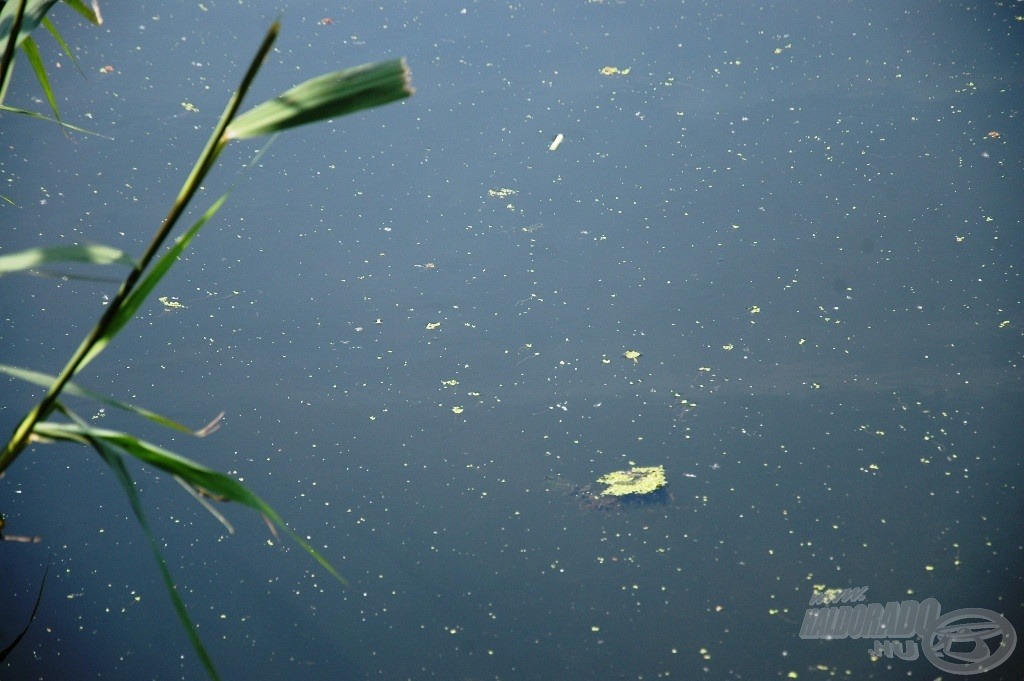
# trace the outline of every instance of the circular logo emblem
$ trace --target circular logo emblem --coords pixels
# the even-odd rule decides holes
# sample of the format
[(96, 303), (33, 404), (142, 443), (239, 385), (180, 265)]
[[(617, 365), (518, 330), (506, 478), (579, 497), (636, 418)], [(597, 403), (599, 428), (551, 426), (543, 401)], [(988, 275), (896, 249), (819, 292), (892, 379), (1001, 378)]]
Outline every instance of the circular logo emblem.
[(953, 611), (939, 617), (930, 631), (920, 632), (924, 656), (941, 671), (959, 675), (974, 675), (990, 670), (998, 666), (1013, 653), (1017, 640), (1016, 633), (1009, 621), (999, 614), (989, 610), (977, 608), (968, 608)]

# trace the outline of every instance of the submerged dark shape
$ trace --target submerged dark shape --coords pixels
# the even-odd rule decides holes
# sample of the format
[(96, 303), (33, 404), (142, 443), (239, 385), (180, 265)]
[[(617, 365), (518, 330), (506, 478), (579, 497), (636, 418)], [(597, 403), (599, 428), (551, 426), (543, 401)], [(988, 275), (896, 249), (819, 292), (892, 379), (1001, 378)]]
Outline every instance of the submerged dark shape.
[(666, 487), (661, 487), (651, 492), (643, 494), (610, 495), (605, 492), (605, 486), (599, 483), (579, 484), (564, 479), (560, 476), (553, 475), (546, 478), (549, 491), (557, 492), (576, 500), (583, 510), (612, 511), (649, 506), (665, 505), (675, 499)]
[(37, 614), (42, 597), (49, 565), (47, 565), (42, 578), (37, 596), (32, 612), (28, 621), (12, 642), (7, 646), (0, 650), (0, 662), (3, 662), (7, 657), (20, 643), (28, 631)]

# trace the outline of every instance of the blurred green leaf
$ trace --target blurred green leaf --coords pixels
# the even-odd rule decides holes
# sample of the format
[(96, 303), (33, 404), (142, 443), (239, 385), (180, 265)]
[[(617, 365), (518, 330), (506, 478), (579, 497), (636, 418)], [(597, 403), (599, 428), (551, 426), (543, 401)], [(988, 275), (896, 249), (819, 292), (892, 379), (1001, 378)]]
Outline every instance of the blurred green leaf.
[(58, 44), (80, 74), (84, 77), (84, 74), (76, 57), (54, 24), (48, 18), (44, 18), (42, 24)]
[(35, 424), (34, 431), (37, 435), (55, 440), (72, 441), (91, 444), (94, 440), (117, 448), (144, 462), (180, 478), (197, 489), (214, 497), (219, 497), (241, 504), (257, 511), (289, 535), (313, 558), (341, 583), (349, 584), (329, 562), (304, 539), (293, 532), (276, 512), (254, 493), (233, 478), (172, 452), (123, 432), (97, 428), (82, 424), (69, 424), (46, 421)]
[(90, 436), (80, 438), (72, 437), (56, 439), (69, 439), (73, 441), (83, 441), (91, 445), (114, 472), (128, 498), (134, 514), (148, 539), (167, 591), (180, 621), (187, 634), (192, 645), (208, 674), (214, 681), (219, 680), (219, 676), (208, 653), (200, 640), (195, 626), (188, 615), (186, 607), (178, 592), (172, 576), (160, 549), (159, 543), (152, 531), (141, 503), (135, 484), (128, 471), (121, 454), (102, 439), (97, 439)]
[(57, 120), (36, 112), (0, 104), (0, 111), (6, 111), (28, 116), (49, 122), (53, 122), (58, 124), (64, 129), (95, 136), (110, 140), (115, 138), (62, 121)]
[[(11, 40), (21, 2), (5, 2), (0, 9), (0, 54), (2, 58), (0, 65), (0, 110), (29, 115), (45, 120), (54, 120), (66, 131), (90, 132), (75, 126), (64, 124), (61, 120), (56, 99), (37, 45), (31, 35), (40, 24), (44, 26), (78, 70), (82, 72), (77, 60), (60, 33), (46, 15), (55, 3), (55, 0), (27, 0), (16, 40)], [(20, 46), (33, 69), (55, 119), (21, 109), (2, 106), (13, 69), (13, 52), (7, 49)], [(95, 24), (101, 23), (99, 15), (78, 0), (64, 0), (67, 4)]]
[(95, 25), (99, 25), (103, 23), (102, 18), (99, 13), (98, 1), (94, 2), (92, 9), (80, 0), (64, 0), (64, 3), (76, 11), (88, 20)]
[[(194, 431), (183, 425), (170, 419), (143, 408), (132, 405), (81, 387), (70, 381), (65, 384), (63, 392), (76, 397), (88, 399), (119, 409), (134, 413), (164, 426), (180, 432), (198, 435), (204, 435), (210, 432), (209, 426)], [(16, 378), (45, 388), (49, 387), (56, 381), (56, 377), (44, 373), (12, 366), (0, 364), (0, 371)]]
[(245, 139), (275, 133), (312, 122), (337, 117), (363, 109), (378, 106), (410, 96), (413, 92), (410, 83), (410, 74), (404, 59), (395, 59), (389, 61), (367, 64), (320, 76), (305, 82), (237, 117), (227, 128), (225, 139)]
[(48, 247), (38, 247), (0, 256), (0, 274), (32, 269), (47, 264), (62, 262), (81, 262), (102, 265), (119, 264), (131, 267), (135, 265), (134, 260), (118, 249), (96, 244), (91, 245), (72, 245)]
[(60, 123), (60, 117), (57, 103), (44, 66), (36, 44), (33, 38), (27, 36), (20, 45), (38, 80), (56, 120)]
[[(91, 335), (82, 343), (89, 346), (84, 357), (75, 369), (75, 373), (81, 370), (107, 346), (133, 316), (159, 282), (176, 262), (198, 232), (216, 213), (226, 201), (231, 193), (227, 192), (218, 199), (197, 221), (156, 263), (141, 281), (123, 301), (113, 316), (94, 340)], [(102, 319), (97, 326), (103, 324)]]
[[(56, 4), (57, 0), (28, 0), (25, 4), (25, 10), (21, 25), (14, 45), (19, 46), (36, 29), (52, 6)], [(8, 1), (0, 9), (0, 48), (5, 47), (10, 38), (13, 27), (15, 16), (18, 10), (18, 2)]]
[(221, 523), (230, 534), (234, 534), (234, 529), (230, 522), (207, 500), (204, 494), (177, 476), (174, 476), (174, 480), (188, 493)]

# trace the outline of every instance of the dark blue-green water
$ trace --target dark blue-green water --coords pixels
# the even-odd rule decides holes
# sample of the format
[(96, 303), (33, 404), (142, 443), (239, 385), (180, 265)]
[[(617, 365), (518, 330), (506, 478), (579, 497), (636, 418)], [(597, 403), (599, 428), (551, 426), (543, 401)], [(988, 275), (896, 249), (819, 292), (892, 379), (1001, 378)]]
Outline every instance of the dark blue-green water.
[[(208, 180), (194, 217), (234, 182), (238, 188), (157, 291), (185, 305), (170, 311), (155, 300), (78, 382), (198, 427), (225, 410), (222, 429), (204, 440), (182, 437), (84, 402), (73, 403), (96, 423), (129, 430), (244, 480), (351, 581), (348, 589), (245, 509), (220, 506), (237, 530), (231, 535), (168, 476), (132, 467), (155, 532), (201, 635), (224, 678), (512, 680), (934, 678), (941, 674), (928, 660), (871, 659), (871, 640), (803, 640), (798, 634), (814, 587), (869, 587), (867, 602), (939, 599), (944, 610), (988, 608), (1024, 629), (1021, 432), (1024, 23), (1012, 3), (578, 2), (551, 3), (238, 3), (104, 5), (104, 26), (87, 27), (63, 7), (52, 15), (78, 58), (85, 80), (46, 34), (37, 35), (65, 119), (106, 136), (62, 135), (56, 126), (5, 113), (0, 118), (0, 194), (0, 254), (42, 244), (102, 242), (139, 254), (165, 213), (270, 21), (283, 10), (283, 34), (259, 78), (251, 104), (328, 70), (406, 55), (417, 91), (409, 101), (282, 135), (248, 175), (238, 176), (259, 147), (236, 144)], [(46, 565), (49, 573), (36, 621), (0, 668), (0, 679), (197, 679), (205, 674), (175, 616), (144, 538), (114, 477), (87, 449), (36, 445), (0, 479), (0, 503), (9, 535), (41, 536), (40, 544), (0, 543), (0, 647), (27, 623)], [(0, 362), (56, 373), (98, 315), (116, 283), (8, 275), (0, 279)], [(595, 511), (566, 490), (632, 464), (665, 467), (670, 485), (664, 502)], [(32, 386), (0, 378), (0, 429), (9, 433), (40, 395)], [(7, 104), (46, 111), (27, 63), (19, 63)], [(982, 679), (1019, 679), (1021, 651)]]

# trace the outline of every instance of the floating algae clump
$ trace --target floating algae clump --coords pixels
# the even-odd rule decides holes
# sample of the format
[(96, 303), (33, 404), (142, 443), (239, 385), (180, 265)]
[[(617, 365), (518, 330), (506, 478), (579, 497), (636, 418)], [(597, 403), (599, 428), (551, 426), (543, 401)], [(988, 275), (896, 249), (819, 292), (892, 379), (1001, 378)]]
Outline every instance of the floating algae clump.
[(664, 466), (656, 466), (652, 467), (636, 467), (623, 471), (617, 471), (604, 475), (596, 481), (607, 486), (600, 496), (624, 497), (628, 495), (645, 495), (656, 491), (667, 484)]

